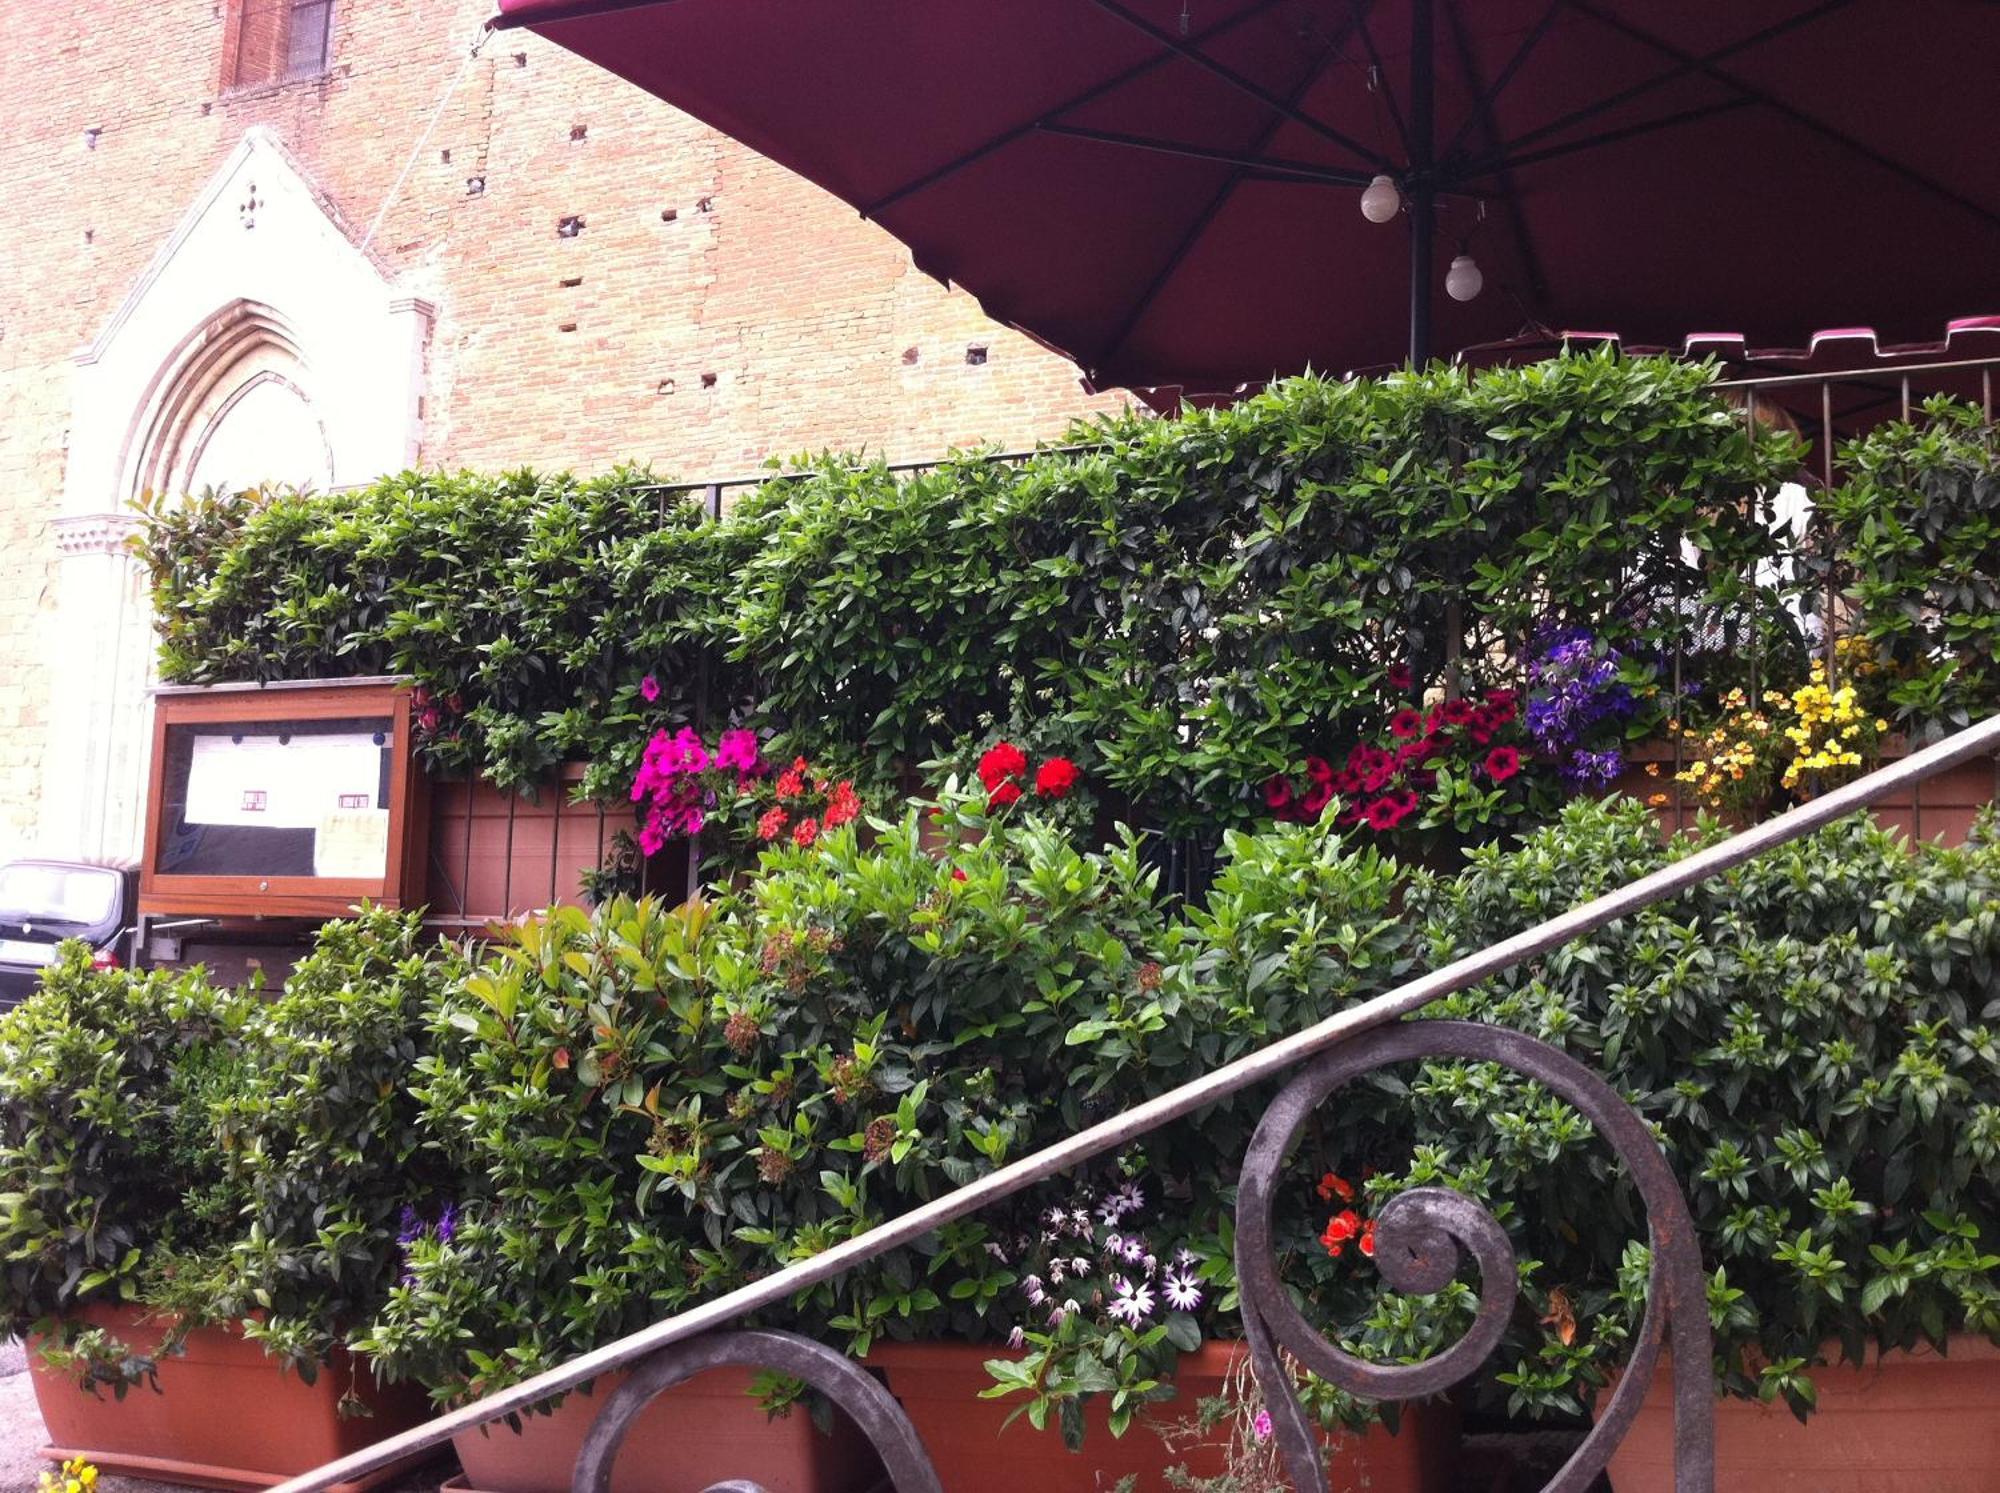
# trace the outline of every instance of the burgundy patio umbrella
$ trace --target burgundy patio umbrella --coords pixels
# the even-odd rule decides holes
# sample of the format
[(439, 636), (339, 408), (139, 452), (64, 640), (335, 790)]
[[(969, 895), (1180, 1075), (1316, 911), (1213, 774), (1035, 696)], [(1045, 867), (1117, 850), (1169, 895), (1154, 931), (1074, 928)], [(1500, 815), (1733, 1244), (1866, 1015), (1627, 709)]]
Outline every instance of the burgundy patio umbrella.
[(1720, 332), (1748, 346), (1807, 346), (1820, 328), (1867, 327), (1885, 343), (1935, 339), (1952, 319), (2000, 309), (2000, 153), (1988, 144), (2000, 95), (2000, 8), (1986, 0), (884, 0), (500, 0), (499, 26), (529, 26), (830, 190), (908, 245), (921, 269), (970, 291), (990, 314), (1075, 359), (1094, 385), (1217, 390), (1312, 366), (1337, 373), (1579, 327), (1654, 346)]

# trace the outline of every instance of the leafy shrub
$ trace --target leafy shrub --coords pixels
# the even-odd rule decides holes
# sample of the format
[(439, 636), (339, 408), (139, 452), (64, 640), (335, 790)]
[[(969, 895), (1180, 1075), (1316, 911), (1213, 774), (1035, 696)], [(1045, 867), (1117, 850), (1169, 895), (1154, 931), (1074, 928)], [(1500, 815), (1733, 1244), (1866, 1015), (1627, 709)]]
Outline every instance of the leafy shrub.
[[(1688, 1193), (1708, 1270), (1721, 1382), (1732, 1392), (1811, 1404), (1804, 1370), (1830, 1342), (1858, 1361), (1865, 1347), (1904, 1348), (1962, 1330), (2000, 1337), (2000, 1035), (2000, 848), (1989, 838), (1964, 849), (1912, 848), (1861, 815), (1432, 1007), (1431, 1013), (1502, 1022), (1554, 1042), (1612, 1081), (1652, 1123)], [(1479, 1065), (1430, 1065), (1413, 1085), (1418, 1123), (1517, 1218), (1544, 1340), (1500, 1377), (1518, 1406), (1569, 1408), (1578, 1389), (1622, 1353), (1641, 1300), (1646, 1249), (1634, 1198), (1572, 1112)], [(1657, 866), (1666, 852), (1643, 811), (1578, 804), (1515, 851), (1479, 851), (1463, 876), (1414, 890), (1436, 957), (1482, 946)]]
[[(625, 901), (528, 925), (439, 1006), (437, 1052), (418, 1066), (427, 1124), (466, 1171), (466, 1205), (450, 1239), (426, 1238), (364, 1348), (449, 1398), (492, 1389), (704, 1297), (811, 1254), (1116, 1110), (1659, 865), (1671, 853), (1640, 806), (1579, 804), (1513, 850), (1486, 849), (1456, 878), (1414, 871), (1311, 825), (1229, 837), (1229, 859), (1206, 905), (1171, 913), (1129, 843), (1089, 854), (1034, 819), (988, 821), (976, 806), (883, 826), (865, 850), (848, 829), (767, 855), (761, 876), (721, 902), (674, 910)], [(1567, 1048), (1630, 1095), (1661, 1136), (1690, 1196), (1705, 1250), (1726, 1387), (1804, 1403), (1823, 1344), (1905, 1346), (1962, 1329), (2000, 1335), (2000, 1051), (1988, 1025), (2000, 1008), (2000, 848), (1918, 849), (1851, 822), (1439, 1005), (1433, 1012), (1505, 1023)], [(1468, 1283), (1425, 1298), (1382, 1293), (1368, 1256), (1371, 1217), (1404, 1187), (1443, 1182), (1486, 1200), (1516, 1240), (1527, 1299), (1488, 1387), (1529, 1411), (1574, 1410), (1624, 1354), (1643, 1291), (1645, 1225), (1614, 1161), (1569, 1107), (1491, 1065), (1436, 1062), (1370, 1075), (1317, 1114), (1291, 1166), (1278, 1220), (1281, 1266), (1312, 1317), (1353, 1351), (1398, 1359), (1432, 1352), (1470, 1320)], [(1127, 1151), (804, 1294), (775, 1319), (864, 1352), (878, 1337), (946, 1336), (1023, 1344), (1036, 1420), (1072, 1425), (1083, 1393), (1150, 1397), (1191, 1335), (1234, 1332), (1233, 1187), (1249, 1134), (1270, 1096), (1260, 1090), (1153, 1133)], [(1156, 1280), (1146, 1311), (1070, 1310), (1048, 1268), (1081, 1209), (1096, 1279), (1108, 1200), (1137, 1192), (1147, 1211), (1119, 1230), (1202, 1299), (1177, 1317)], [(1322, 1392), (1326, 1414), (1366, 1413)]]
[(1899, 720), (1913, 727), (1961, 724), (2000, 707), (2000, 438), (1978, 408), (1940, 397), (1926, 403), (1919, 421), (1885, 423), (1842, 450), (1849, 480), (1821, 500), (1824, 544), (1856, 609), (1849, 626), (1871, 643), (1894, 679), (1888, 693)]
[(71, 942), (45, 974), (42, 988), (0, 1019), (0, 1256), (5, 1258), (4, 1318), (9, 1334), (57, 1333), (59, 1345), (80, 1350), (72, 1363), (86, 1385), (109, 1384), (119, 1393), (151, 1366), (74, 1320), (85, 1306), (139, 1300), (164, 1261), (225, 1246), (234, 1235), (242, 1198), (208, 1124), (208, 1106), (240, 1078), (255, 998), (212, 989), (201, 970), (172, 973), (93, 969), (85, 946)]
[(419, 915), (365, 907), (355, 918), (321, 925), (313, 950), (294, 966), (281, 997), (259, 1011), (248, 1032), (255, 1062), (233, 1090), (213, 1105), (209, 1121), (246, 1198), (245, 1217), (222, 1260), (219, 1300), (228, 1315), (243, 1319), (245, 1331), (309, 1380), (329, 1349), (376, 1313), (405, 1266), (399, 1241), (406, 1209), (433, 1217), (456, 1196), (457, 1176), (426, 1144), (407, 1077), (429, 1050), (429, 1023), (440, 994), (462, 975), (460, 955), (423, 933)]
[[(1088, 446), (1003, 465), (966, 455), (914, 476), (830, 456), (776, 477), (715, 524), (625, 472), (603, 479), (400, 475), (358, 495), (223, 497), (153, 509), (147, 534), (166, 676), (180, 683), (408, 671), (426, 688), (426, 749), (438, 764), (526, 786), (563, 758), (590, 759), (589, 793), (621, 790), (653, 730), (730, 721), (772, 734), (776, 760), (803, 754), (880, 802), (926, 759), (966, 770), (996, 736), (1075, 761), (1099, 791), (1105, 819), (1205, 834), (1261, 816), (1263, 782), (1370, 729), (1383, 677), (1401, 667), (1419, 698), (1460, 655), (1471, 686), (1514, 683), (1537, 635), (1582, 624), (1642, 672), (1677, 648), (1719, 678), (1735, 677), (1734, 650), (1701, 651), (1718, 613), (1757, 606), (1741, 579), (1779, 544), (1744, 498), (1779, 483), (1797, 463), (1797, 444), (1774, 434), (1752, 443), (1698, 366), (1595, 356), (1475, 374), (1442, 368), (1376, 381), (1291, 380), (1228, 409), (1104, 422), (1072, 433)], [(1774, 637), (1796, 629), (1768, 602), (1758, 620)]]

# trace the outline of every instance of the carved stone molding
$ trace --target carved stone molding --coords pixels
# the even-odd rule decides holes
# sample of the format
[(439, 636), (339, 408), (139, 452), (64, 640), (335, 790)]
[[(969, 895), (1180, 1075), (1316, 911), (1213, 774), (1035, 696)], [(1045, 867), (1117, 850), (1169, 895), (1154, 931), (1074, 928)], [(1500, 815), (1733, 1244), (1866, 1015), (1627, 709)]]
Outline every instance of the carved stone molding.
[(64, 557), (119, 554), (125, 550), (127, 539), (139, 529), (140, 521), (131, 514), (108, 512), (59, 517), (52, 522), (58, 553)]

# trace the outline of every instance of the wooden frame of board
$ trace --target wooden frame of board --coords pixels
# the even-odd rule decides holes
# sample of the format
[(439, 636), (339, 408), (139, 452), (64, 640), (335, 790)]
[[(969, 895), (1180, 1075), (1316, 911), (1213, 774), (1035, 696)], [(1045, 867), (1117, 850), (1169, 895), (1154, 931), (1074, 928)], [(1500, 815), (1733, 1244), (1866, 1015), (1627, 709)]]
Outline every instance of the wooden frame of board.
[[(429, 827), (428, 781), (415, 762), (409, 681), (393, 678), (252, 685), (170, 686), (156, 690), (139, 905), (141, 914), (320, 919), (342, 916), (362, 900), (397, 909), (423, 902)], [(167, 834), (162, 815), (167, 789), (169, 734), (172, 728), (364, 719), (385, 721), (389, 752), (387, 852), (382, 876), (183, 874), (158, 869)]]

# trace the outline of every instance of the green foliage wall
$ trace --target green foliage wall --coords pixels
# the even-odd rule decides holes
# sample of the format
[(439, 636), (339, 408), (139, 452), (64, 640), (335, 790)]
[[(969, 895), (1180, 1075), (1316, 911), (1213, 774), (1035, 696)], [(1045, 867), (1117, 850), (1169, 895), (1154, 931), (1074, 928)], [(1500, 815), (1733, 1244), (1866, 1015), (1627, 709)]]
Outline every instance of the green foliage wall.
[[(1750, 440), (1701, 367), (1595, 356), (1477, 374), (1443, 368), (1376, 381), (1292, 380), (1232, 407), (1161, 421), (1135, 417), (1075, 432), (1090, 449), (1003, 465), (966, 457), (912, 477), (828, 457), (766, 484), (716, 525), (627, 472), (601, 480), (404, 474), (354, 496), (217, 497), (154, 507), (148, 538), (167, 677), (179, 683), (407, 671), (432, 691), (442, 718), (428, 746), (438, 764), (525, 785), (563, 757), (593, 760), (592, 790), (613, 792), (628, 779), (644, 731), (709, 710), (787, 733), (779, 749), (891, 774), (1000, 733), (1076, 757), (1120, 814), (1165, 829), (1211, 828), (1250, 817), (1254, 784), (1337, 737), (1376, 727), (1384, 671), (1406, 663), (1422, 687), (1462, 653), (1469, 673), (1508, 672), (1537, 631), (1583, 621), (1639, 657), (1697, 650), (1708, 622), (1745, 602), (1740, 577), (1773, 543), (1748, 498), (1784, 479), (1798, 453), (1783, 435)], [(648, 706), (638, 689), (650, 674), (664, 693)]]

